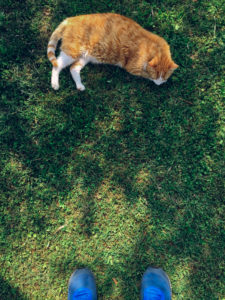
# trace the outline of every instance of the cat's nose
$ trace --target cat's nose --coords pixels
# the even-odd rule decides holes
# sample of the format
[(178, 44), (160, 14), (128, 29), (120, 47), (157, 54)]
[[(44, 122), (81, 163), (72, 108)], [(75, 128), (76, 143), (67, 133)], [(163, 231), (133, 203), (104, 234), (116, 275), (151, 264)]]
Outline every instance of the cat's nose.
[(156, 85), (160, 85), (166, 82), (166, 80), (163, 80), (160, 78), (156, 80), (153, 80)]

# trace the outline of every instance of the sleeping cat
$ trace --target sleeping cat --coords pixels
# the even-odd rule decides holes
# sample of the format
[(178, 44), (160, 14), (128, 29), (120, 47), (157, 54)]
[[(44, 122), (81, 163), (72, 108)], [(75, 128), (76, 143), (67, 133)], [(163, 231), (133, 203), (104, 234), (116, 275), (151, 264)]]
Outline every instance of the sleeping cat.
[[(70, 65), (70, 71), (78, 90), (83, 91), (85, 88), (81, 81), (80, 74), (81, 69), (89, 62), (96, 63), (103, 63), (115, 65), (122, 67), (131, 74), (141, 76), (151, 80), (158, 85), (164, 83), (178, 66), (173, 62), (170, 52), (170, 47), (164, 39), (144, 29), (134, 21), (126, 17), (117, 14), (109, 13), (97, 14), (84, 15), (68, 18), (63, 21), (52, 34), (48, 44), (47, 55), (53, 66), (51, 84), (53, 89), (59, 90), (59, 74), (62, 69)], [(62, 40), (61, 51), (57, 59), (55, 56), (55, 51), (57, 44), (60, 39)]]

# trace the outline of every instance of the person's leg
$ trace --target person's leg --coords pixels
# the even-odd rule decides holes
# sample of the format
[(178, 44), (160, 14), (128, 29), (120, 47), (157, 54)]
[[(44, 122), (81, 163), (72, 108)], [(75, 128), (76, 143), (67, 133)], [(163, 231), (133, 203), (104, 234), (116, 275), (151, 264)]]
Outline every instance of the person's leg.
[(90, 270), (86, 269), (78, 269), (72, 274), (69, 281), (68, 294), (68, 300), (97, 300), (97, 294), (96, 285), (95, 281), (94, 276)]
[(142, 278), (141, 291), (141, 300), (171, 300), (172, 294), (170, 281), (166, 273), (161, 269), (153, 268), (149, 267), (144, 274)]

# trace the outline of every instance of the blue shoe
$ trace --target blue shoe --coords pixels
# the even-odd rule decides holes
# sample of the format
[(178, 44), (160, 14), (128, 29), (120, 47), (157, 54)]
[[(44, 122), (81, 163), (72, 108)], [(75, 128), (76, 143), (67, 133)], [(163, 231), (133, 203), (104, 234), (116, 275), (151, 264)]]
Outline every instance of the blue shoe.
[(86, 269), (78, 269), (72, 274), (69, 281), (68, 296), (68, 300), (97, 300), (97, 296), (96, 285), (95, 281), (94, 276), (90, 270)]
[(144, 300), (171, 300), (172, 294), (171, 286), (170, 281), (166, 273), (161, 269), (153, 268), (149, 267), (144, 274), (142, 278), (141, 291), (141, 299)]

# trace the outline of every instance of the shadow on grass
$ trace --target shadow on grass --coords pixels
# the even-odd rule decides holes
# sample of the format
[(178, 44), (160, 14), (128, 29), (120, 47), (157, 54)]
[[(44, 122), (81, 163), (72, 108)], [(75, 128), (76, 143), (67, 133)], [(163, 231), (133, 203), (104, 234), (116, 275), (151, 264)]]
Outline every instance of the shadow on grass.
[(0, 276), (0, 295), (1, 299), (8, 300), (28, 300), (28, 298), (21, 294), (21, 293), (18, 288), (13, 287), (6, 281)]

